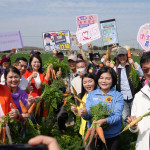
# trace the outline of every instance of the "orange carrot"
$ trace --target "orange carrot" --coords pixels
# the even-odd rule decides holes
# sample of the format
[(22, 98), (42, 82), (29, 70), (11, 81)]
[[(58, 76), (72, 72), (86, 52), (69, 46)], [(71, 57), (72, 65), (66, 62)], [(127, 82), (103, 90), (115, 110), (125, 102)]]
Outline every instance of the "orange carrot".
[(80, 72), (80, 76), (81, 78), (85, 75), (84, 74)]
[(101, 63), (99, 63), (99, 67), (103, 67), (103, 64)]
[(43, 117), (47, 117), (48, 115), (48, 111), (45, 103), (44, 102), (43, 111)]
[(48, 66), (46, 74), (46, 80), (48, 81), (51, 76), (51, 67)]
[(92, 128), (91, 131), (90, 138), (88, 144), (85, 149), (86, 150), (88, 150), (89, 147), (95, 134), (95, 128)]
[(106, 60), (109, 60), (110, 56), (109, 54), (109, 50), (107, 46), (106, 56)]
[(128, 50), (128, 58), (131, 58), (131, 52), (129, 47)]
[(98, 134), (103, 143), (106, 145), (106, 141), (104, 135), (102, 127), (98, 127), (97, 126), (96, 131)]
[(86, 134), (84, 138), (84, 144), (88, 139), (89, 137), (91, 132), (91, 128), (88, 128)]
[(4, 144), (5, 143), (6, 131), (6, 127), (3, 126), (2, 129), (2, 143)]
[(23, 114), (27, 113), (29, 111), (27, 109), (21, 100), (19, 100), (20, 106)]
[(56, 76), (54, 68), (53, 71), (53, 80), (56, 80)]
[(0, 136), (2, 132), (2, 126), (0, 126)]
[(64, 102), (63, 106), (65, 106), (67, 102), (67, 97), (64, 98)]
[(36, 105), (35, 113), (35, 117), (36, 116), (40, 107), (40, 103), (39, 101)]
[(93, 73), (93, 69), (91, 67), (89, 70), (89, 73)]
[(33, 103), (29, 109), (28, 112), (29, 114), (33, 114), (32, 113), (35, 107), (35, 103)]
[(69, 95), (66, 93), (61, 96), (66, 97)]

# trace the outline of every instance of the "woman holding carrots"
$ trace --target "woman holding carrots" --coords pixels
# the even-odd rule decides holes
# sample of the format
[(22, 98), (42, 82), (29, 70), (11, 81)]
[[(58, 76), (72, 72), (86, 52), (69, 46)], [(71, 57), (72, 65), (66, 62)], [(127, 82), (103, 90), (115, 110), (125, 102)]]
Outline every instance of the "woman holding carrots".
[[(17, 118), (19, 114), (19, 112), (12, 99), (11, 94), (10, 88), (4, 85), (1, 85), (0, 83), (0, 122), (3, 121), (2, 118), (4, 116), (8, 114), (9, 114), (10, 118)], [(0, 72), (0, 77), (1, 75), (1, 70)]]
[[(121, 93), (115, 90), (114, 89), (113, 87), (115, 86), (117, 81), (117, 77), (115, 71), (111, 68), (106, 66), (102, 68), (101, 69), (97, 75), (97, 81), (100, 88), (90, 92), (86, 100), (86, 108), (84, 105), (80, 113), (82, 117), (83, 115), (83, 119), (88, 120), (89, 120), (89, 128), (90, 128), (92, 121), (91, 123), (92, 116), (90, 113), (90, 107), (93, 106), (94, 106), (100, 103), (103, 105), (108, 106), (106, 107), (110, 110), (112, 110), (110, 114), (107, 118), (105, 118), (95, 121), (92, 122), (95, 124), (99, 124), (97, 125), (101, 126), (104, 124), (106, 124), (108, 128), (104, 129), (104, 136), (101, 140), (99, 139), (98, 138), (97, 145), (97, 149), (104, 150), (106, 149), (105, 144), (107, 145), (108, 149), (109, 150), (118, 150), (119, 133), (121, 129), (121, 120), (124, 103), (123, 97)], [(104, 145), (103, 142), (105, 141), (104, 138), (105, 136), (106, 142)], [(102, 135), (98, 135), (101, 137), (102, 137)], [(101, 134), (103, 134), (102, 132), (101, 130)], [(99, 113), (101, 112), (96, 112)]]
[(123, 94), (124, 100), (125, 103), (122, 117), (123, 119), (123, 123), (126, 124), (127, 117), (130, 116), (131, 108), (133, 99), (135, 94), (139, 89), (139, 87), (137, 88), (134, 87), (132, 82), (130, 78), (130, 73), (132, 69), (132, 65), (133, 65), (135, 69), (139, 75), (139, 76), (143, 76), (143, 73), (141, 67), (136, 63), (135, 63), (131, 57), (131, 54), (129, 50), (129, 54), (127, 50), (128, 49), (122, 48), (124, 47), (119, 47), (118, 50), (117, 55), (117, 59), (119, 63), (118, 64), (114, 69), (115, 70), (117, 74), (118, 80), (116, 87), (117, 90)]
[[(88, 93), (96, 89), (97, 88), (97, 84), (95, 80), (95, 76), (91, 74), (88, 74), (88, 73), (84, 75), (82, 79), (82, 87), (81, 98), (84, 103), (86, 103), (86, 100)], [(83, 107), (83, 104), (78, 101), (77, 102), (77, 106), (73, 104), (71, 104), (71, 111), (77, 115), (80, 116), (80, 114), (79, 109)], [(86, 126), (86, 122), (82, 117), (81, 119), (80, 132), (79, 130), (80, 136), (81, 134), (84, 139), (85, 130)]]
[(46, 79), (44, 73), (43, 75), (42, 66), (42, 61), (40, 56), (36, 54), (32, 55), (29, 61), (29, 67), (26, 72), (23, 76), (26, 78), (27, 78), (27, 79), (33, 88), (32, 94), (30, 94), (34, 97), (39, 96), (42, 94), (41, 84), (44, 82), (47, 83), (48, 81)]
[[(21, 100), (21, 101), (26, 108), (29, 109), (33, 102), (35, 102), (35, 98), (29, 94), (29, 97), (26, 92), (20, 89), (18, 86), (19, 85), (21, 76), (19, 70), (16, 68), (12, 66), (8, 67), (5, 71), (5, 78), (7, 86), (11, 89), (11, 95), (14, 103), (17, 107), (18, 110), (21, 115), (20, 117), (25, 118), (29, 117), (29, 113), (28, 115), (27, 111), (23, 111), (21, 105), (19, 101)], [(27, 113), (24, 113), (25, 112)]]

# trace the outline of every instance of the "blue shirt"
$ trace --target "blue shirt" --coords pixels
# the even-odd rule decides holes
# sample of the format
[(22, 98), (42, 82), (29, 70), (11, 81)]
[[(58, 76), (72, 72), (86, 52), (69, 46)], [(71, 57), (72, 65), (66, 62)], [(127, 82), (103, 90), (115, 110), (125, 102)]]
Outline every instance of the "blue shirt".
[[(89, 120), (88, 127), (92, 126), (91, 125), (91, 119), (92, 117), (89, 111), (90, 111), (90, 107), (95, 105), (101, 102), (107, 106), (109, 110), (112, 109), (111, 115), (106, 118), (108, 122), (107, 125), (108, 123), (109, 128), (105, 130), (104, 128), (104, 134), (106, 139), (114, 137), (118, 135), (121, 129), (121, 123), (122, 113), (124, 105), (124, 102), (123, 95), (119, 92), (114, 89), (112, 89), (105, 95), (103, 95), (100, 89), (95, 89), (97, 90), (91, 91), (88, 95), (88, 96), (86, 100), (86, 108), (88, 112), (87, 116), (84, 116), (83, 119), (88, 120)], [(107, 102), (106, 99), (109, 95), (112, 99), (112, 101), (111, 102)]]

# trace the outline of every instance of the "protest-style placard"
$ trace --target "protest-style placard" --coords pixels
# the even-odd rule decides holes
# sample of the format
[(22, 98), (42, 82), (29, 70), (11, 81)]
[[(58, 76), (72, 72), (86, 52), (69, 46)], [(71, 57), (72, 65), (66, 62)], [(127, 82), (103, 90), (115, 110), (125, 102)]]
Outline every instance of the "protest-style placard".
[(150, 23), (148, 23), (146, 24), (141, 26), (138, 32), (137, 39), (138, 42), (145, 51), (150, 51)]
[(99, 27), (98, 29), (98, 24), (97, 23), (92, 25), (91, 25), (87, 27), (77, 31), (76, 34), (78, 42), (82, 44), (83, 45), (98, 39), (101, 37), (100, 34)]
[(92, 24), (97, 23), (98, 23), (98, 15), (94, 14), (93, 15), (89, 15), (77, 16), (76, 18), (77, 26), (77, 30), (79, 30), (83, 28), (87, 27)]
[(118, 44), (118, 40), (117, 31), (115, 19), (112, 19), (108, 20), (100, 21), (100, 25), (101, 33), (103, 44), (105, 46), (107, 45)]
[(53, 32), (49, 32), (43, 33), (43, 35), (44, 47), (45, 51), (50, 52), (48, 51), (53, 51), (54, 49), (61, 50), (70, 50), (70, 31), (68, 30), (64, 30), (62, 31)]
[(4, 51), (11, 50), (13, 48), (17, 48), (15, 49), (19, 48), (23, 48), (23, 43), (20, 31), (15, 31), (13, 32), (6, 32), (0, 33), (0, 51)]

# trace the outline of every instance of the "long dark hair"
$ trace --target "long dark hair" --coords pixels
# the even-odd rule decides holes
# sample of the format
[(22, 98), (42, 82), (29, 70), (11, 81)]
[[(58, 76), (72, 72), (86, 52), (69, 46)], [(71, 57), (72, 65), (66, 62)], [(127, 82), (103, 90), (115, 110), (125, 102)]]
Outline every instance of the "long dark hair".
[(31, 64), (32, 61), (34, 57), (38, 59), (40, 63), (41, 64), (39, 70), (38, 68), (38, 72), (43, 73), (42, 68), (42, 60), (40, 56), (41, 55), (35, 54), (33, 54), (30, 58), (29, 62), (29, 66), (28, 71), (31, 72), (33, 71)]
[[(88, 73), (84, 74), (84, 76), (82, 78), (82, 86), (80, 98), (81, 98), (81, 100), (86, 92), (85, 88), (83, 86), (83, 80), (85, 77), (90, 78), (94, 80), (95, 84), (94, 90), (98, 89), (97, 88), (97, 84), (95, 75)], [(78, 105), (80, 104), (78, 103), (77, 103)]]

